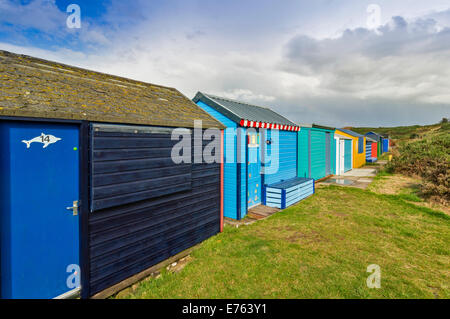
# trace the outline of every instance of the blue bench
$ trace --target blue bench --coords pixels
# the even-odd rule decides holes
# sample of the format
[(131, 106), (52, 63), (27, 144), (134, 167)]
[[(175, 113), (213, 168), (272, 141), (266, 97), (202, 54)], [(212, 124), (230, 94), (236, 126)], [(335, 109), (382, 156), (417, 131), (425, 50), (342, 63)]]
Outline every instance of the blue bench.
[(373, 163), (377, 161), (377, 158), (371, 157), (366, 157), (366, 162)]
[(295, 178), (268, 185), (264, 185), (263, 190), (263, 204), (270, 207), (275, 207), (280, 209), (284, 209), (314, 194), (315, 192), (315, 188), (314, 179), (308, 178), (301, 178), (297, 177)]

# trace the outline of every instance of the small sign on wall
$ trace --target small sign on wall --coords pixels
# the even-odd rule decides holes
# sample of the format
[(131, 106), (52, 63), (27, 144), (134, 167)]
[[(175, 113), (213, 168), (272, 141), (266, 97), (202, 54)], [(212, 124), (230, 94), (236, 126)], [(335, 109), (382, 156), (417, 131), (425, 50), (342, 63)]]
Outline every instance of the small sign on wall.
[(52, 135), (48, 135), (43, 133), (41, 133), (41, 135), (32, 139), (28, 140), (22, 140), (22, 142), (26, 144), (27, 149), (29, 149), (30, 148), (32, 143), (39, 143), (43, 144), (43, 148), (47, 148), (48, 146), (57, 142), (61, 140), (61, 138), (56, 137)]

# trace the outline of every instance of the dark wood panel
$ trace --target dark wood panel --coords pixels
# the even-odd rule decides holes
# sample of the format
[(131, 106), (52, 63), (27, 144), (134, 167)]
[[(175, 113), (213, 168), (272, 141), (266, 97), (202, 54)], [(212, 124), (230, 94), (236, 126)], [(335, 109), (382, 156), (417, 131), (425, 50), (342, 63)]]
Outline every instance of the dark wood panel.
[(137, 181), (151, 179), (155, 179), (163, 177), (170, 177), (172, 176), (189, 174), (192, 170), (190, 164), (180, 164), (175, 171), (173, 167), (159, 168), (138, 170), (134, 171), (113, 173), (94, 175), (93, 178), (93, 183), (98, 187), (109, 185), (125, 183), (133, 181)]
[(142, 149), (120, 149), (98, 150), (94, 151), (93, 160), (97, 162), (104, 161), (135, 159), (153, 158), (170, 157), (171, 155), (172, 148), (144, 148)]
[(118, 207), (114, 207), (91, 214), (90, 220), (91, 226), (91, 232), (95, 233), (97, 227), (101, 230), (105, 230), (109, 228), (120, 227), (123, 225), (123, 219), (129, 219), (134, 220), (142, 217), (142, 215), (152, 218), (151, 214), (161, 209), (170, 211), (172, 208), (183, 207), (184, 204), (188, 205), (192, 202), (198, 201), (204, 199), (212, 200), (217, 198), (217, 183), (206, 182), (202, 187), (191, 190), (193, 191), (174, 194), (154, 199), (150, 201), (142, 201), (130, 204), (122, 205)]
[(128, 195), (137, 194), (141, 192), (150, 190), (155, 191), (169, 187), (177, 188), (181, 185), (189, 184), (189, 188), (190, 190), (191, 177), (191, 173), (189, 172), (185, 174), (165, 177), (157, 178), (153, 178), (131, 182), (115, 184), (113, 185), (103, 186), (94, 188), (93, 195), (93, 199), (96, 200), (114, 197), (127, 194)]
[[(211, 214), (212, 207), (199, 211), (195, 218), (181, 218), (178, 216), (179, 221), (173, 220), (162, 227), (152, 230), (151, 228), (144, 230), (139, 234), (141, 238), (137, 239), (128, 237), (128, 238), (123, 237), (111, 242), (107, 247), (99, 246), (92, 249), (92, 261), (94, 270), (99, 269), (109, 264), (117, 262), (117, 258), (130, 257), (142, 253), (139, 251), (146, 249), (156, 249), (162, 246), (162, 242), (182, 235), (194, 230), (200, 226), (216, 219)], [(151, 232), (152, 236), (145, 236), (144, 231), (148, 231)], [(183, 227), (179, 227), (182, 223)]]
[(112, 197), (96, 200), (92, 200), (92, 210), (94, 211), (107, 208), (148, 199), (168, 195), (177, 192), (186, 191), (191, 189), (192, 183), (188, 182), (186, 183), (177, 185), (176, 189), (173, 186), (151, 190), (144, 191), (131, 193), (124, 195)]
[(93, 172), (95, 175), (109, 173), (130, 171), (146, 169), (155, 168), (161, 168), (172, 167), (175, 169), (177, 164), (174, 163), (170, 157), (166, 157), (162, 158), (146, 159), (127, 160), (104, 162), (93, 162)]
[[(170, 141), (170, 134), (157, 134), (113, 132), (92, 132), (93, 137), (91, 155), (91, 190), (92, 212), (89, 216), (90, 282), (90, 295), (95, 294), (188, 248), (212, 236), (220, 231), (220, 163), (201, 163), (175, 164), (170, 157), (172, 146), (179, 141)], [(206, 145), (210, 141), (202, 141), (201, 145)]]
[[(94, 138), (94, 144), (93, 142), (94, 149), (125, 149), (148, 148), (170, 148), (178, 142), (172, 141), (169, 136), (167, 137), (149, 138), (127, 137), (118, 137), (114, 138), (106, 137), (98, 137)], [(114, 143), (110, 142), (114, 140)]]
[(176, 242), (167, 243), (174, 249), (167, 249), (148, 254), (147, 257), (135, 263), (131, 264), (127, 267), (114, 272), (108, 276), (104, 277), (99, 276), (95, 279), (91, 281), (91, 296), (115, 284), (156, 264), (188, 248), (193, 246), (214, 235), (219, 231), (216, 222), (213, 222), (208, 225), (191, 233), (190, 239), (181, 238)]
[[(162, 233), (173, 225), (177, 225), (189, 222), (192, 216), (198, 217), (205, 209), (212, 209), (218, 205), (217, 201), (206, 200), (195, 204), (182, 207), (169, 211), (164, 210), (151, 215), (144, 219), (134, 219), (123, 224), (118, 228), (110, 229), (100, 233), (92, 233), (91, 236), (92, 253), (97, 256), (101, 250), (103, 253), (111, 249), (117, 249), (141, 240), (150, 236)], [(186, 216), (185, 211), (191, 211), (191, 215)], [(130, 229), (134, 230), (131, 234), (127, 231)]]
[(216, 202), (217, 199), (215, 194), (201, 194), (179, 201), (169, 201), (166, 203), (144, 207), (130, 211), (128, 210), (124, 210), (123, 214), (115, 214), (97, 221), (91, 222), (91, 236), (93, 245), (98, 244), (97, 238), (104, 241), (108, 236), (108, 232), (112, 232), (114, 234), (118, 234), (125, 225), (132, 225), (136, 223), (144, 224), (151, 220), (158, 222), (167, 215), (182, 213), (186, 210), (193, 210), (196, 206), (200, 206), (205, 202)]

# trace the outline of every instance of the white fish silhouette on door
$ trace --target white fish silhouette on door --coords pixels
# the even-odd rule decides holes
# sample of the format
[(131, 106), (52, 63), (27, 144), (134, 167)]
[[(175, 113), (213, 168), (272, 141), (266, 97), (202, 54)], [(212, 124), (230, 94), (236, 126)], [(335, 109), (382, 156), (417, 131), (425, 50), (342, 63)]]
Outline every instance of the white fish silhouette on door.
[(44, 144), (43, 147), (43, 148), (47, 148), (48, 146), (57, 142), (61, 140), (61, 138), (56, 137), (52, 135), (48, 135), (43, 133), (41, 133), (41, 135), (30, 140), (23, 140), (21, 141), (27, 145), (27, 149), (30, 148), (31, 144), (34, 143), (39, 143)]

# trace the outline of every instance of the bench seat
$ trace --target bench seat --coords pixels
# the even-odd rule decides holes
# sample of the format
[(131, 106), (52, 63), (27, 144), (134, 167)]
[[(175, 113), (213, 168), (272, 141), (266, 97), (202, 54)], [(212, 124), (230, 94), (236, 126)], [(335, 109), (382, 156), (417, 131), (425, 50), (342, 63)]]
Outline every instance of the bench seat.
[(264, 185), (263, 192), (263, 204), (270, 207), (275, 207), (280, 209), (284, 209), (314, 194), (315, 190), (314, 179), (308, 178), (301, 178), (298, 177), (268, 185)]

